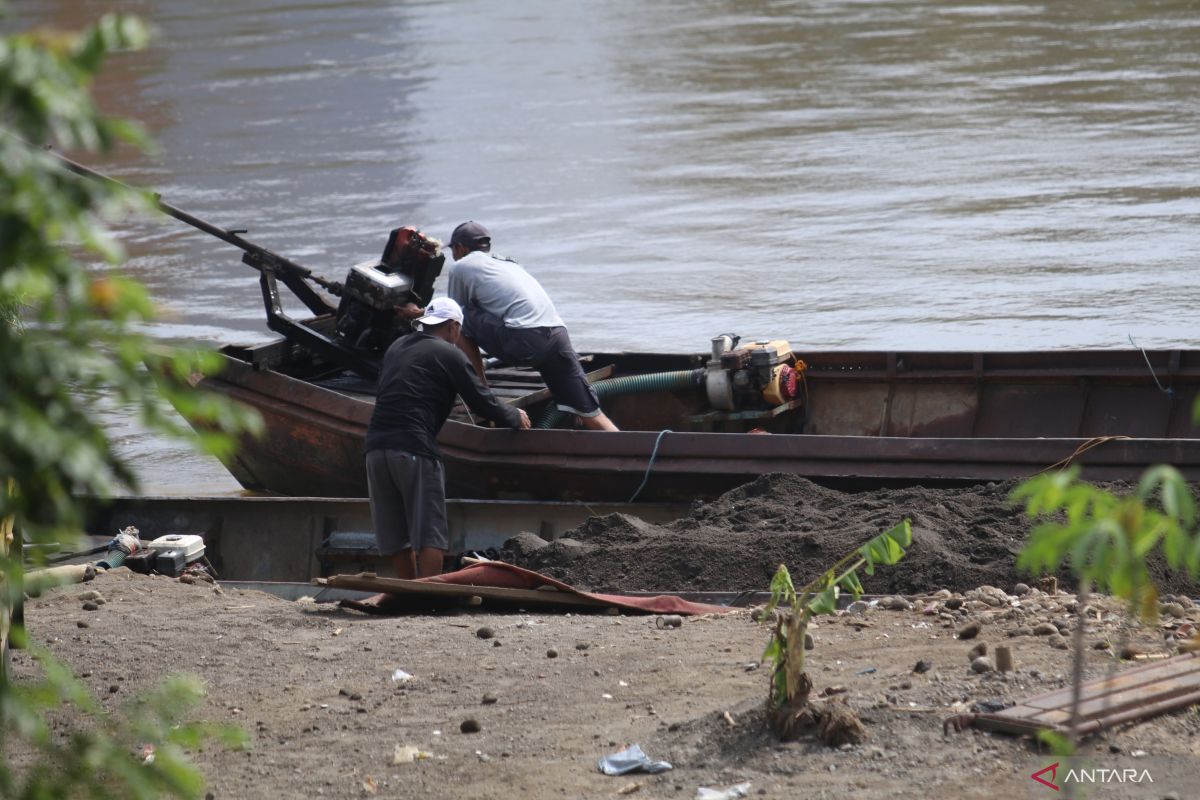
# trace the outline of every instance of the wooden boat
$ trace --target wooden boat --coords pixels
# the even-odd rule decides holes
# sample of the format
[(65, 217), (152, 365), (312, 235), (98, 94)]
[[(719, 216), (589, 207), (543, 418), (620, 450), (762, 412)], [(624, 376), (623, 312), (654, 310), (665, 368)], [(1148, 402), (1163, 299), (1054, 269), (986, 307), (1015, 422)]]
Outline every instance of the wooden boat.
[[(702, 385), (604, 397), (604, 407), (623, 432), (607, 433), (562, 429), (513, 431), (484, 428), (456, 412), (439, 437), (450, 497), (561, 500), (668, 501), (710, 496), (769, 472), (793, 473), (839, 487), (999, 481), (1020, 478), (1075, 463), (1090, 480), (1135, 480), (1147, 465), (1170, 462), (1190, 480), (1200, 480), (1200, 444), (1192, 413), (1200, 386), (1200, 351), (1127, 351), (794, 353), (804, 362), (803, 397), (766, 409), (714, 411)], [(294, 344), (280, 340), (271, 343), (223, 348), (226, 369), (205, 384), (260, 410), (266, 423), (266, 436), (246, 442), (228, 468), (246, 488), (298, 496), (366, 496), (362, 444), (373, 406), (373, 382), (339, 367), (321, 366)], [(710, 354), (596, 354), (585, 357), (590, 379), (600, 382), (626, 376), (705, 370)], [(489, 372), (490, 384), (504, 399), (526, 409), (534, 421), (547, 414), (548, 395), (535, 372), (502, 367)]]
[[(1008, 480), (1075, 463), (1084, 467), (1084, 478), (1131, 481), (1151, 463), (1173, 463), (1190, 480), (1200, 480), (1200, 445), (1192, 414), (1200, 385), (1200, 351), (1075, 351), (1008, 353), (792, 353), (779, 341), (738, 348), (732, 337), (716, 337), (710, 355), (596, 354), (587, 357), (590, 377), (603, 392), (605, 412), (623, 429), (619, 434), (564, 430), (548, 415), (548, 393), (529, 369), (495, 369), (489, 376), (498, 393), (542, 420), (547, 429), (519, 432), (478, 427), (463, 415), (449, 420), (440, 436), (450, 497), (639, 501), (690, 499), (714, 494), (768, 472), (794, 473), (841, 486)], [(159, 199), (164, 213), (243, 250), (242, 261), (257, 271), (268, 327), (285, 338), (252, 347), (225, 347), (225, 371), (206, 380), (209, 386), (260, 410), (266, 423), (266, 436), (246, 441), (228, 468), (248, 488), (296, 496), (366, 496), (362, 444), (373, 407), (374, 385), (385, 344), (408, 329), (394, 311), (407, 303), (427, 304), (445, 260), (439, 242), (410, 227), (393, 229), (378, 263), (355, 264), (342, 282), (332, 280)], [(281, 283), (315, 316), (300, 321), (289, 316), (279, 295)], [(60, 156), (65, 169), (106, 182), (112, 179)]]

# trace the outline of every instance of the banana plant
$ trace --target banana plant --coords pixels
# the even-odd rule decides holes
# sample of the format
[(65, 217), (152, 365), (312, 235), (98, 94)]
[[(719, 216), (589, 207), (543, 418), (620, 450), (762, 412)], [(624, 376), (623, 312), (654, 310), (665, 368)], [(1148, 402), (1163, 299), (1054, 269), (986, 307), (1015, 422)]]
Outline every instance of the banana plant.
[(902, 559), (912, 544), (911, 523), (906, 519), (893, 528), (877, 535), (845, 556), (816, 578), (797, 591), (786, 565), (780, 565), (771, 581), (771, 598), (762, 615), (763, 620), (775, 619), (775, 629), (762, 657), (773, 666), (767, 706), (777, 731), (790, 729), (807, 707), (812, 684), (805, 668), (805, 642), (809, 623), (814, 616), (836, 614), (841, 593), (847, 592), (857, 599), (864, 593), (858, 570), (872, 576), (879, 565), (894, 565)]

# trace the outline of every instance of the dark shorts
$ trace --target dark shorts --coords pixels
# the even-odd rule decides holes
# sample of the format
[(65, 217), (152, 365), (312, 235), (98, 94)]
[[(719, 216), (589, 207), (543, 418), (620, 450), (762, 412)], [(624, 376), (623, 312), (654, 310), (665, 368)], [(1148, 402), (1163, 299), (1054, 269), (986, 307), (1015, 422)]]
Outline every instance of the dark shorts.
[(396, 450), (371, 450), (365, 455), (371, 513), (380, 555), (393, 555), (404, 550), (430, 548), (447, 550), (449, 537), (446, 511), (443, 467), (439, 460)]
[(565, 327), (510, 328), (504, 325), (503, 320), (474, 305), (466, 309), (463, 329), (467, 336), (490, 355), (512, 365), (532, 367), (540, 373), (559, 410), (584, 417), (594, 417), (600, 414), (600, 404), (597, 395), (587, 380)]

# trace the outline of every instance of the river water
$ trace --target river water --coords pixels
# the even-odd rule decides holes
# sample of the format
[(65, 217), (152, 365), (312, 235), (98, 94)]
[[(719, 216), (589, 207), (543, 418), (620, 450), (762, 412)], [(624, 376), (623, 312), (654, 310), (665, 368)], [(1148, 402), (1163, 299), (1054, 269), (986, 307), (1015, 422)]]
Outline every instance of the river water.
[[(378, 256), (389, 228), (412, 223), (443, 239), (463, 219), (479, 219), (492, 230), (495, 249), (524, 263), (550, 291), (579, 349), (704, 350), (716, 332), (788, 338), (797, 349), (1040, 349), (1198, 346), (1193, 269), (1200, 209), (1200, 3), (1179, 1), (921, 2), (914, 0), (566, 0), (402, 2), (371, 0), (240, 0), (236, 3), (139, 0), (120, 4), (158, 26), (160, 36), (146, 52), (118, 58), (97, 91), (103, 109), (143, 121), (160, 145), (155, 155), (125, 155), (97, 165), (127, 181), (161, 191), (164, 199), (338, 280), (354, 262)], [(221, 343), (265, 337), (255, 277), (233, 248), (167, 218), (131, 222), (121, 230), (131, 256), (127, 270), (147, 284), (164, 311), (155, 335)], [(228, 491), (236, 487), (215, 463), (154, 439), (116, 415), (113, 430), (154, 491)], [(65, 0), (18, 0), (9, 28), (36, 22), (76, 27), (114, 4)]]

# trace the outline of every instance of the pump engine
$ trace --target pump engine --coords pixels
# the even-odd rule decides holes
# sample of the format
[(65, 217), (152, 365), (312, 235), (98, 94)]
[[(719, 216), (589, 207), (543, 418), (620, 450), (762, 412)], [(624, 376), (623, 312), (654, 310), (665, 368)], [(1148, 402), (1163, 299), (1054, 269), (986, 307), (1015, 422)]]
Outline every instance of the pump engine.
[(339, 341), (352, 348), (372, 352), (384, 352), (396, 338), (412, 330), (411, 322), (396, 315), (395, 309), (408, 303), (424, 306), (432, 299), (434, 282), (441, 272), (445, 258), (441, 251), (441, 243), (412, 227), (401, 227), (391, 231), (381, 259), (358, 264), (352, 267), (345, 281), (336, 315), (336, 332)]
[(788, 342), (784, 340), (762, 340), (738, 347), (741, 338), (731, 333), (712, 338), (712, 355), (706, 366), (705, 384), (709, 402), (717, 410), (728, 411), (772, 408), (796, 400), (806, 366), (802, 360), (794, 359)]

